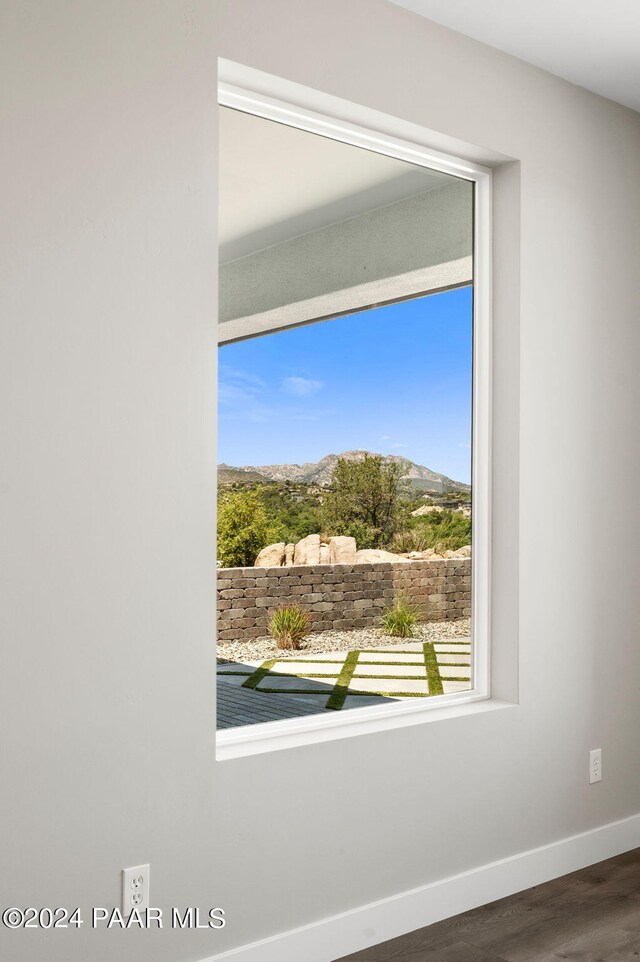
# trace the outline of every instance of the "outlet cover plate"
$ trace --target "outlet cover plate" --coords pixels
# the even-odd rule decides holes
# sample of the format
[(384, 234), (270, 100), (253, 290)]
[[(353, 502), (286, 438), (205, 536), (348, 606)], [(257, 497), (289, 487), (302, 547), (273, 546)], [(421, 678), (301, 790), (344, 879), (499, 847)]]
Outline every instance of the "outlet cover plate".
[(589, 782), (592, 784), (602, 781), (602, 749), (596, 749), (589, 752)]
[(123, 869), (122, 876), (122, 911), (126, 916), (134, 909), (141, 911), (148, 909), (150, 904), (149, 899), (150, 866), (147, 864)]

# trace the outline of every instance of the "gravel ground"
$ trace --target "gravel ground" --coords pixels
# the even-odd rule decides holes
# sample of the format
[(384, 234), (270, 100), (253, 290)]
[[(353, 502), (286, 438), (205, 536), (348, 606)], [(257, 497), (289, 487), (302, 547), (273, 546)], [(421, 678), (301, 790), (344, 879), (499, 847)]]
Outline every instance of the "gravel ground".
[(317, 654), (378, 646), (402, 645), (408, 640), (441, 641), (445, 639), (468, 637), (471, 631), (470, 618), (456, 621), (449, 621), (426, 624), (418, 627), (414, 639), (403, 639), (387, 635), (379, 628), (373, 628), (345, 630), (333, 630), (311, 634), (302, 641), (301, 648), (295, 651), (279, 649), (272, 638), (265, 637), (243, 642), (219, 642), (217, 648), (218, 662), (222, 664), (231, 662), (256, 661), (272, 658), (295, 658), (301, 655)]

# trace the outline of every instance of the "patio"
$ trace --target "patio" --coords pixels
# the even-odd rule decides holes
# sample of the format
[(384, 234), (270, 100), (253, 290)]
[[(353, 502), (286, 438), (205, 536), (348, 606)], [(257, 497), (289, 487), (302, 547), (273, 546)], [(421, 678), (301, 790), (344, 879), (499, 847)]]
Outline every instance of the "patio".
[(398, 644), (297, 657), (293, 656), (253, 662), (221, 664), (218, 669), (218, 729), (228, 728), (351, 708), (467, 690), (471, 685), (471, 647), (469, 638), (452, 638), (434, 642), (405, 641)]

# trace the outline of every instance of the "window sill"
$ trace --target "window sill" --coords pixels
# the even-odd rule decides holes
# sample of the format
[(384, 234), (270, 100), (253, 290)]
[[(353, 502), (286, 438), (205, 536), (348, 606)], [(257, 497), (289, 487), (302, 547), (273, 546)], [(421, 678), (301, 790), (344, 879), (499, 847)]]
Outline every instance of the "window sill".
[(218, 732), (216, 738), (216, 760), (220, 761), (350, 737), (386, 731), (515, 707), (515, 703), (491, 698), (475, 690), (455, 695), (434, 696), (427, 705), (403, 704), (395, 706), (357, 708), (331, 715), (312, 715), (302, 718), (263, 723)]

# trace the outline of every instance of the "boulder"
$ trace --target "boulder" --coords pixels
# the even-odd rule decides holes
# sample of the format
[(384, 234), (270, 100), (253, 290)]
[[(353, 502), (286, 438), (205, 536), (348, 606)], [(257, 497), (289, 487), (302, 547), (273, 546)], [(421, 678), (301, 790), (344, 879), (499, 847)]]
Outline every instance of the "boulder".
[(409, 559), (382, 549), (361, 549), (356, 552), (356, 563), (375, 563), (380, 562), (403, 563), (408, 561)]
[(319, 555), (320, 564), (329, 564), (331, 561), (330, 548), (328, 544), (321, 543), (320, 548), (320, 557)]
[(456, 558), (460, 559), (465, 558), (471, 558), (471, 547), (469, 544), (458, 549), (452, 550), (448, 550), (443, 553), (446, 558)]
[(295, 545), (291, 543), (286, 545), (285, 550), (285, 562), (284, 562), (286, 566), (292, 566), (294, 562), (294, 557)]
[(441, 513), (444, 511), (443, 507), (434, 505), (424, 505), (415, 510), (411, 512), (412, 516), (417, 517), (424, 516), (430, 514), (437, 513)]
[(254, 567), (275, 567), (283, 565), (285, 557), (285, 543), (276, 543), (263, 548), (259, 553), (254, 563)]
[(357, 551), (355, 537), (338, 536), (329, 538), (330, 562), (334, 564), (354, 564), (356, 561), (356, 555)]
[(294, 565), (316, 565), (320, 563), (320, 534), (312, 534), (300, 540), (295, 546), (294, 555)]

